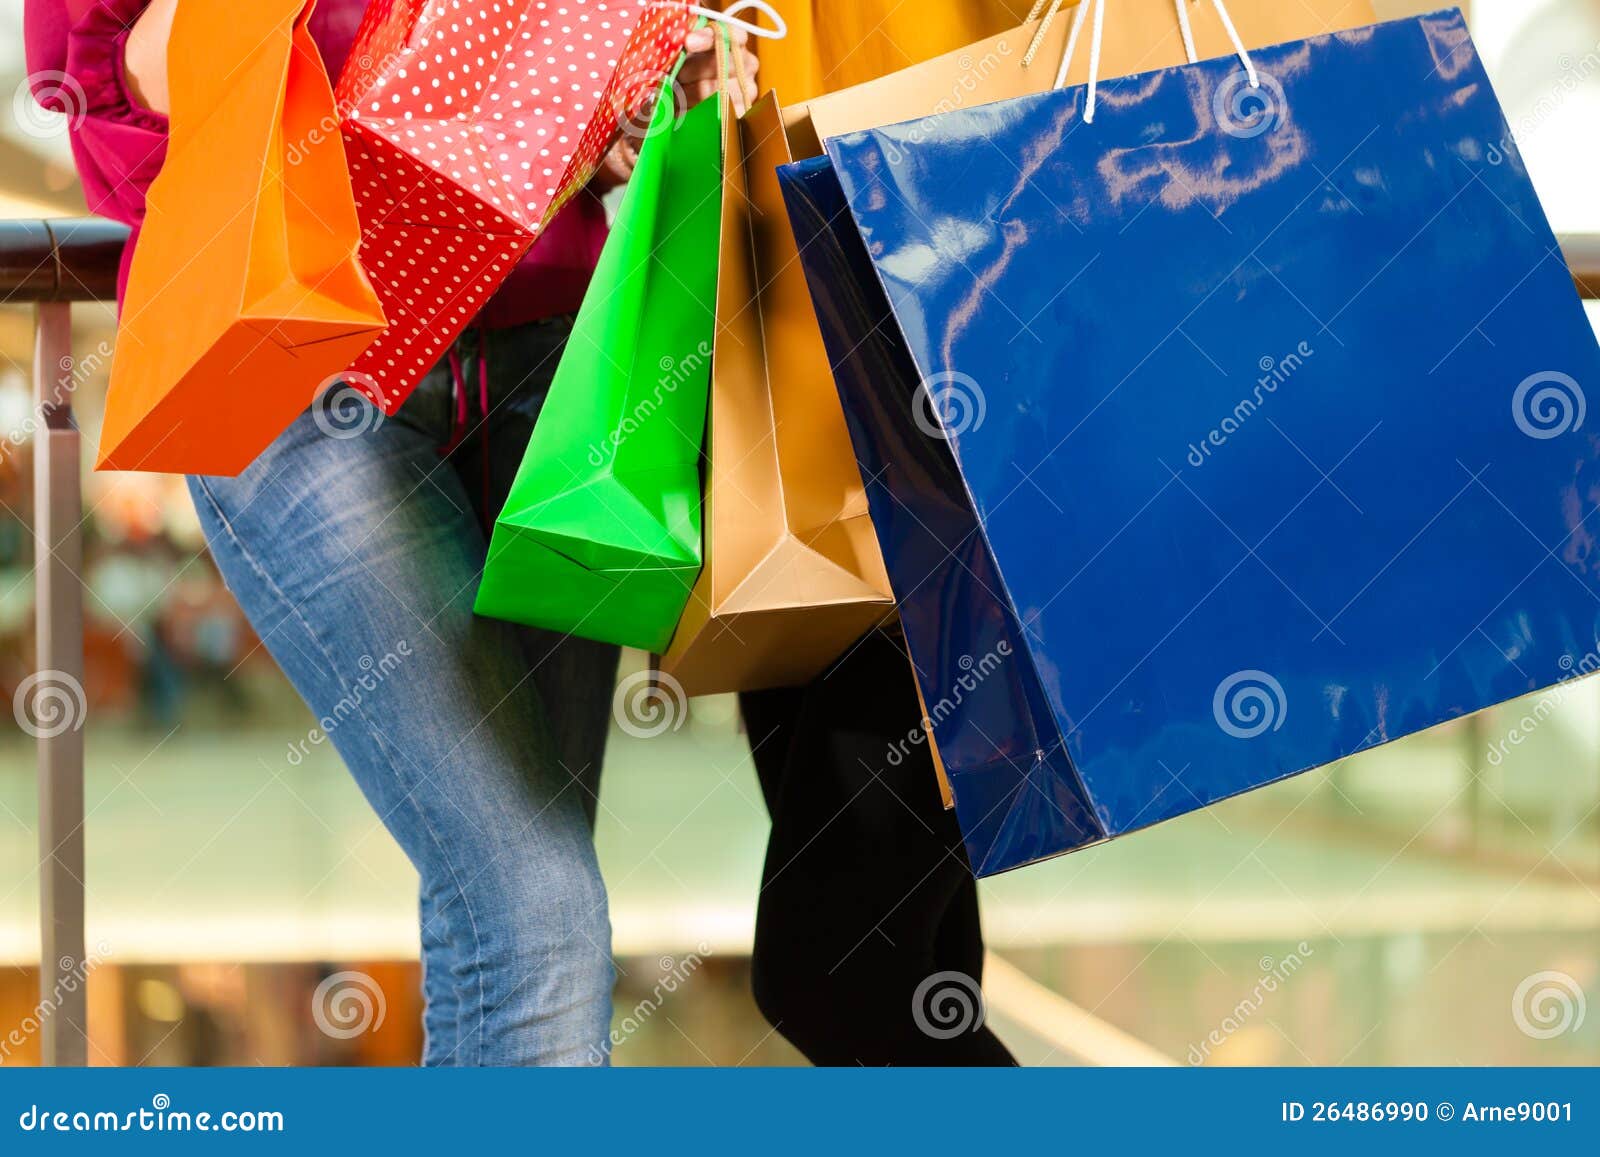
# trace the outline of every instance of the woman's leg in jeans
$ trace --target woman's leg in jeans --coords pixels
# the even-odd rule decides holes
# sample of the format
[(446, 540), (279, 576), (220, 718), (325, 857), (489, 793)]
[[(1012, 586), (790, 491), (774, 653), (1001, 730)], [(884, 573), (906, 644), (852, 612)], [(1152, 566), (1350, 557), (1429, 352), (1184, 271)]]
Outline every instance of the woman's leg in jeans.
[(890, 747), (921, 723), (920, 708), (900, 641), (874, 633), (807, 689), (747, 694), (741, 697), (755, 762), (772, 819), (757, 920), (752, 976), (758, 1003), (771, 1023), (813, 1063), (824, 1065), (1008, 1065), (1015, 1061), (986, 1026), (945, 1038), (924, 1031), (946, 1027), (913, 1002), (920, 985), (938, 973), (955, 972), (980, 984), (983, 949), (976, 890), (953, 814), (943, 809), (926, 745), (913, 748), (896, 764), (889, 762)]
[[(451, 458), (471, 497), (474, 513), (486, 532), (501, 509), (523, 459), (531, 433), (572, 326), (570, 316), (487, 333), (485, 346), (492, 392), (490, 422), (479, 425)], [(613, 719), (612, 704), (621, 649), (611, 644), (524, 627), (520, 631), (540, 700), (552, 714), (558, 761), (576, 780), (592, 830), (597, 812), (601, 763)], [(474, 380), (479, 347), (474, 342), (464, 364), (469, 380)], [(484, 486), (484, 448), (481, 440), (488, 431), (488, 486)]]
[[(308, 412), (238, 479), (191, 478), (191, 489), (218, 566), (265, 644), (317, 716), (375, 810), (420, 872), (428, 1002), (426, 1061), (437, 1064), (585, 1064), (604, 1058), (613, 974), (607, 909), (586, 811), (600, 754), (586, 761), (561, 732), (564, 712), (545, 695), (565, 657), (547, 638), (470, 613), (486, 543), (462, 480), (436, 456), (443, 431), (416, 416), (431, 402), (423, 389), (401, 413), (353, 437), (330, 436)], [(614, 650), (584, 649), (586, 666), (615, 665)], [(611, 672), (581, 671), (590, 685), (608, 685)]]

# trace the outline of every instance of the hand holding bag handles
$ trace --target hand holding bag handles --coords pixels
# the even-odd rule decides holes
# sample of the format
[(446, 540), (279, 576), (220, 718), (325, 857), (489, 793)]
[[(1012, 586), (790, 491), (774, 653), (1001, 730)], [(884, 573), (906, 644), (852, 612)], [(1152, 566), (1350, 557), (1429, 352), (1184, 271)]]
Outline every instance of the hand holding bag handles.
[[(690, 12), (707, 20), (727, 26), (740, 28), (751, 36), (764, 39), (782, 39), (788, 35), (788, 26), (781, 14), (766, 0), (737, 0), (732, 5), (720, 10), (696, 4), (687, 5)], [(770, 30), (756, 22), (738, 19), (739, 15), (747, 11), (754, 11), (766, 16), (774, 26)], [(675, 0), (660, 0), (671, 5)]]

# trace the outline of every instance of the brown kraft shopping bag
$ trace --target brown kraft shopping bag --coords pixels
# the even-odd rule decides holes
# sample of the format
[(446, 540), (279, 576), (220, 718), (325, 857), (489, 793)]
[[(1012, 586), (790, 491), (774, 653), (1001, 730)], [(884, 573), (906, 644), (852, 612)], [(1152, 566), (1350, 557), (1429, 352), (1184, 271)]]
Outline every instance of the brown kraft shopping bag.
[[(784, 110), (791, 146), (797, 157), (820, 156), (823, 138), (1050, 90), (1065, 50), (1077, 6), (1062, 6), (1052, 15), (1045, 4), (1038, 20), (874, 80), (814, 98)], [(1115, 18), (1105, 20), (1099, 75), (1107, 79), (1187, 63), (1176, 4), (1186, 5), (1198, 59), (1231, 55), (1234, 49), (1212, 0), (1117, 0)], [(1246, 47), (1254, 48), (1372, 24), (1377, 19), (1370, 0), (1228, 0), (1227, 9)], [(1080, 47), (1064, 82), (1068, 85), (1087, 83), (1089, 54)], [(1041, 22), (1047, 27), (1034, 45)]]
[(659, 669), (694, 695), (804, 684), (819, 675), (854, 642), (893, 612), (893, 600), (843, 416), (779, 192), (775, 169), (791, 160), (776, 100), (769, 92), (742, 118), (725, 121), (725, 181), (707, 442), (705, 496), (705, 566)]

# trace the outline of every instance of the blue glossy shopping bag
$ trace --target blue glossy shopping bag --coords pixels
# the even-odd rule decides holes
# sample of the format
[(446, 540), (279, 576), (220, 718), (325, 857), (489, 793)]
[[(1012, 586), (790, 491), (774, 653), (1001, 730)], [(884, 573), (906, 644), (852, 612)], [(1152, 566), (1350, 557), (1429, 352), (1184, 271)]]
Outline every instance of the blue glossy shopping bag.
[(1585, 393), (1600, 386), (1600, 352), (1461, 15), (1453, 10), (1251, 52), (1257, 85), (1235, 57), (1099, 83), (1094, 121), (1084, 123), (1085, 89), (1063, 90), (829, 140), (828, 157), (789, 167), (784, 188), (906, 630), (975, 871), (986, 875), (1130, 831), (1593, 669), (1600, 608), (1600, 468)]

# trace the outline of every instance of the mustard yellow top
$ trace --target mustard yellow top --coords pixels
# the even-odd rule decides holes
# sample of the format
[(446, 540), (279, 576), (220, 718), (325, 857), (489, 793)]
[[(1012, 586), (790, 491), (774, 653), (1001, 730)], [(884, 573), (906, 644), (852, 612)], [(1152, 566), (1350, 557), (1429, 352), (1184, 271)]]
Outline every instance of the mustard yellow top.
[(788, 23), (789, 35), (781, 40), (758, 40), (761, 88), (774, 90), (780, 101), (789, 106), (824, 93), (868, 81), (1020, 25), (1028, 16), (1033, 0), (781, 0), (775, 5)]

